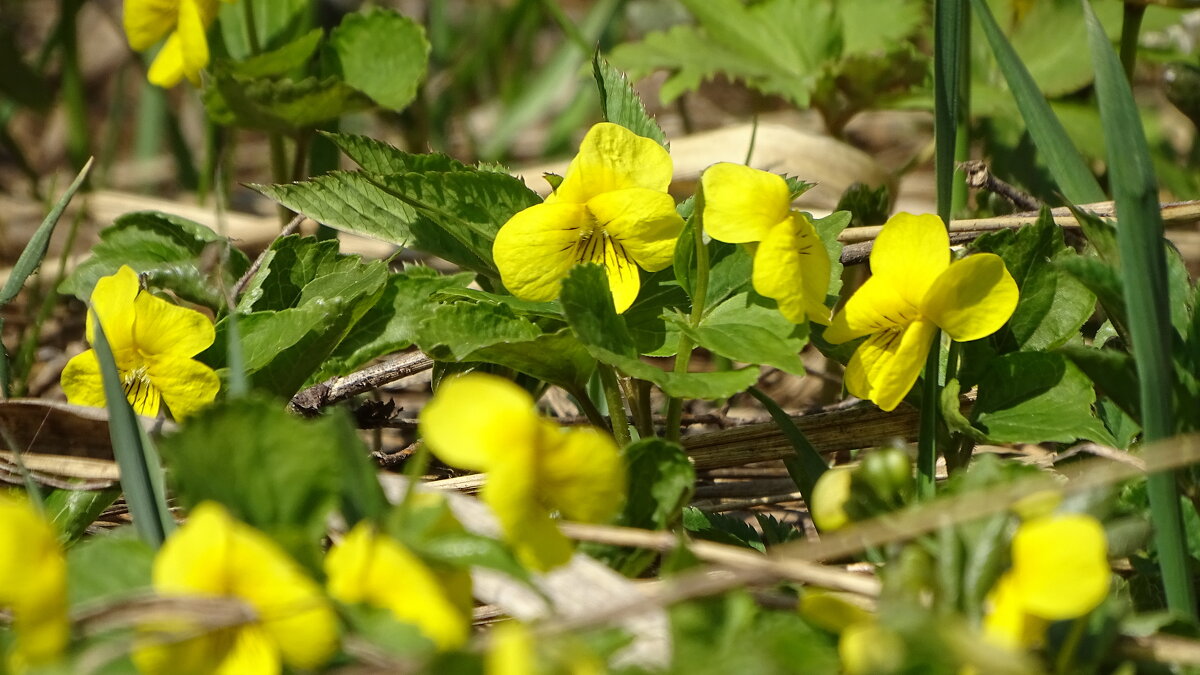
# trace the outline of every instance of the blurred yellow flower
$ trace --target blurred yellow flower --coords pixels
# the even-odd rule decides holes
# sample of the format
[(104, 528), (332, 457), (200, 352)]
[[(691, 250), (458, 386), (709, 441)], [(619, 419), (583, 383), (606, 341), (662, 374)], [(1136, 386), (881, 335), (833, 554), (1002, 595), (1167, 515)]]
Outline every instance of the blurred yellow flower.
[(1001, 577), (988, 596), (989, 611), (984, 620), (984, 632), (994, 643), (1015, 648), (1033, 647), (1041, 643), (1048, 622), (1081, 617), (1096, 608), (1108, 594), (1112, 574), (1107, 561), (1107, 543), (1103, 528), (1095, 518), (1080, 513), (1042, 517), (1023, 523), (1014, 536), (1012, 544), (1012, 568)]
[[(140, 289), (137, 273), (123, 265), (114, 275), (101, 278), (92, 293), (86, 328), (88, 343), (94, 342), (94, 317), (98, 314), (113, 355), (127, 398), (137, 414), (154, 417), (164, 401), (173, 416), (180, 420), (214, 401), (220, 385), (218, 376), (211, 368), (191, 358), (213, 344), (215, 332), (211, 321), (199, 312), (175, 305)], [(63, 371), (60, 383), (70, 403), (103, 408), (105, 399), (99, 361), (94, 350), (90, 349), (70, 359)]]
[(676, 241), (684, 224), (668, 191), (673, 169), (671, 158), (663, 147), (614, 123), (599, 123), (588, 131), (560, 186), (541, 204), (526, 208), (509, 219), (497, 233), (492, 254), (506, 289), (521, 299), (547, 302), (558, 297), (562, 280), (576, 264), (592, 262), (604, 265), (617, 312), (624, 312), (634, 301), (640, 289), (638, 266), (652, 272), (672, 265)]
[(853, 478), (853, 470), (847, 466), (833, 467), (821, 474), (814, 485), (810, 513), (815, 524), (822, 532), (831, 532), (845, 526), (851, 519), (845, 508), (850, 501)]
[(587, 427), (564, 430), (537, 415), (532, 397), (514, 383), (495, 376), (474, 373), (444, 381), (420, 417), (420, 432), (433, 453), (449, 465), (489, 473), (481, 496), (498, 518), (506, 538), (522, 561), (537, 570), (548, 570), (569, 560), (574, 547), (558, 529), (550, 516), (555, 512), (572, 521), (599, 522), (612, 518), (622, 502), (626, 488), (624, 464), (615, 443), (607, 433)]
[(69, 635), (66, 574), (67, 566), (54, 529), (26, 500), (0, 492), (0, 607), (11, 609), (16, 638), (6, 658), (7, 671), (17, 673), (52, 662), (60, 656), (67, 643)]
[(507, 621), (495, 626), (490, 635), (490, 646), (484, 658), (484, 675), (533, 675), (540, 672), (535, 644), (532, 635), (524, 625), (515, 621)]
[(200, 73), (209, 63), (209, 51), (206, 34), (208, 28), (217, 16), (218, 0), (125, 0), (123, 14), (124, 28), (131, 48), (139, 52), (145, 51), (166, 37), (166, 41), (149, 69), (148, 80), (158, 86), (171, 89), (185, 77), (194, 85), (200, 86)]
[(160, 619), (142, 626), (133, 659), (141, 672), (154, 674), (235, 673), (250, 675), (279, 673), (283, 664), (299, 669), (314, 669), (324, 664), (333, 654), (338, 642), (337, 617), (321, 589), (276, 543), (260, 532), (234, 520), (222, 505), (206, 501), (195, 508), (186, 523), (165, 542), (153, 564), (153, 587), (160, 596), (195, 596), (227, 598), (243, 602), (247, 610), (246, 620), (238, 625), (209, 629), (193, 617)]
[(414, 554), (392, 538), (376, 532), (371, 524), (363, 522), (355, 526), (342, 541), (329, 552), (324, 563), (331, 597), (345, 603), (363, 603), (387, 609), (400, 621), (414, 625), (440, 649), (452, 649), (463, 645), (468, 638), (473, 608), (469, 575), (464, 570), (442, 578)]
[(791, 195), (785, 179), (775, 174), (732, 163), (717, 163), (705, 170), (701, 178), (704, 202), (703, 215), (704, 229), (714, 239), (729, 243), (758, 242), (754, 255), (752, 283), (756, 293), (775, 300), (782, 314), (794, 324), (809, 320), (823, 324), (829, 324), (830, 309), (824, 305), (830, 277), (830, 260), (809, 216), (791, 208)]
[(948, 233), (938, 216), (901, 213), (890, 218), (875, 241), (870, 257), (871, 275), (836, 315), (823, 337), (834, 344), (869, 336), (856, 350), (847, 367), (845, 375), (846, 388), (856, 397), (872, 400), (884, 411), (893, 410), (914, 385), (939, 327), (957, 342), (981, 339), (999, 330), (1015, 311), (1020, 291), (1001, 258), (991, 253), (979, 253), (951, 263)]

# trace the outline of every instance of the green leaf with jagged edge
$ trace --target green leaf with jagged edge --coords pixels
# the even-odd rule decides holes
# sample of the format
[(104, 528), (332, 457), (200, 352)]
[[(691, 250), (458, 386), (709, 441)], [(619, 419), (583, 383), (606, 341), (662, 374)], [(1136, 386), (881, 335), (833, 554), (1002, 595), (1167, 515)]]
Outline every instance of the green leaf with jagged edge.
[(662, 129), (648, 113), (641, 99), (624, 73), (615, 68), (597, 52), (592, 59), (593, 72), (599, 91), (601, 105), (605, 120), (625, 127), (637, 135), (652, 139), (665, 147), (669, 147)]
[(354, 326), (322, 366), (315, 379), (322, 380), (332, 376), (349, 373), (377, 357), (403, 350), (411, 346), (426, 313), (433, 302), (432, 295), (445, 289), (466, 287), (474, 277), (469, 273), (443, 275), (430, 268), (419, 266), (409, 266), (403, 271), (389, 276), (382, 295)]
[(437, 304), (425, 310), (423, 319), (416, 328), (413, 342), (431, 357), (439, 360), (466, 361), (474, 352), (497, 344), (533, 341), (544, 333), (533, 321), (516, 313), (505, 304), (483, 301), (464, 301)]
[(1041, 351), (1061, 346), (1074, 337), (1094, 311), (1096, 297), (1088, 288), (1054, 261), (1077, 256), (1073, 249), (1065, 245), (1061, 229), (1054, 222), (1048, 209), (1044, 209), (1036, 223), (1016, 230), (1005, 230), (985, 235), (971, 245), (971, 250), (998, 254), (1021, 290), (1018, 304), (1008, 324), (989, 339), (1002, 351)]
[(153, 211), (126, 213), (100, 232), (100, 242), (91, 248), (92, 255), (71, 273), (59, 288), (59, 292), (73, 295), (86, 303), (98, 278), (113, 274), (123, 265), (128, 265), (136, 271), (147, 276), (150, 286), (168, 289), (181, 298), (219, 311), (227, 305), (220, 289), (232, 289), (250, 265), (248, 258), (225, 238), (205, 226), (177, 216)]
[(752, 367), (726, 371), (677, 373), (665, 371), (639, 358), (636, 344), (623, 319), (615, 311), (603, 268), (595, 264), (576, 265), (564, 280), (560, 297), (564, 314), (572, 330), (595, 358), (617, 368), (627, 375), (654, 383), (669, 396), (683, 398), (718, 399), (742, 391), (757, 380), (759, 368)]
[(323, 31), (317, 28), (279, 48), (239, 61), (225, 62), (224, 66), (235, 76), (246, 79), (265, 78), (284, 76), (298, 71), (306, 65), (320, 46), (324, 35)]
[(721, 513), (711, 513), (702, 511), (695, 507), (687, 506), (682, 513), (682, 523), (685, 530), (691, 535), (697, 538), (724, 544), (754, 549), (760, 552), (766, 552), (760, 533), (743, 520)]
[(1091, 379), (1101, 394), (1106, 396), (1124, 412), (1135, 420), (1141, 418), (1140, 403), (1138, 395), (1136, 366), (1131, 355), (1125, 351), (1109, 348), (1100, 348), (1075, 345), (1069, 345), (1057, 350), (1071, 361)]
[(575, 390), (584, 388), (595, 370), (596, 362), (584, 346), (566, 327), (556, 332), (543, 334), (527, 341), (499, 342), (474, 351), (463, 360), (470, 361), (481, 361), (504, 366), (546, 382)]
[(417, 172), (472, 171), (471, 167), (442, 153), (408, 153), (382, 141), (366, 136), (351, 134), (320, 132), (322, 136), (328, 139), (368, 174), (391, 174)]
[(673, 356), (678, 348), (678, 330), (670, 317), (678, 311), (684, 311), (688, 305), (688, 296), (675, 280), (671, 269), (642, 274), (642, 284), (637, 298), (632, 306), (621, 315), (634, 342), (638, 354), (656, 356)]
[(678, 315), (672, 317), (674, 324), (701, 347), (737, 362), (768, 365), (796, 375), (804, 375), (805, 368), (799, 354), (808, 341), (808, 323), (794, 324), (783, 316), (771, 300), (750, 291), (736, 295), (710, 310), (696, 327), (691, 327), (689, 318)]
[(361, 13), (348, 14), (330, 33), (321, 57), (325, 72), (336, 75), (348, 85), (365, 94), (382, 107), (398, 111), (408, 106), (416, 96), (418, 86), (426, 73), (430, 48), (422, 27), (412, 20), (392, 10), (377, 8)]
[(242, 78), (234, 74), (229, 67), (218, 63), (212, 69), (212, 77), (204, 92), (205, 109), (213, 121), (224, 126), (236, 126), (292, 135), (348, 113), (368, 109), (371, 103), (368, 98), (336, 77), (307, 77), (296, 80), (288, 78)]

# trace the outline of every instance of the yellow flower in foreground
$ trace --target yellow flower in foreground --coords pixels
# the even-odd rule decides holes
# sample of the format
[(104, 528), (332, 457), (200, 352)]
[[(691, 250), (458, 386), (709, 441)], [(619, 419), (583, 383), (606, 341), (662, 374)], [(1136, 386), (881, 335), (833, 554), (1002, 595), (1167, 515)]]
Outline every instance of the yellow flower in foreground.
[(621, 503), (626, 489), (624, 466), (616, 445), (608, 434), (592, 428), (563, 429), (537, 416), (531, 395), (510, 381), (486, 374), (471, 374), (445, 381), (420, 416), (420, 431), (432, 452), (449, 465), (489, 473), (481, 496), (497, 516), (506, 538), (524, 563), (542, 571), (566, 562), (572, 554), (572, 544), (556, 527), (551, 516), (556, 511), (569, 520), (600, 522), (613, 517)]
[(684, 225), (667, 190), (674, 170), (668, 152), (655, 141), (640, 136), (614, 123), (599, 123), (588, 131), (560, 186), (541, 204), (529, 207), (514, 215), (497, 233), (492, 254), (505, 287), (517, 297), (533, 301), (549, 301), (558, 297), (562, 280), (575, 264), (592, 262), (604, 265), (617, 312), (624, 312), (634, 301), (640, 289), (638, 266), (652, 272), (672, 265), (676, 240)]
[(957, 342), (981, 339), (1000, 329), (1016, 309), (1019, 290), (1000, 257), (989, 253), (976, 254), (951, 263), (948, 234), (938, 216), (901, 213), (890, 218), (875, 241), (870, 260), (872, 275), (848, 300), (823, 336), (834, 344), (865, 336), (869, 338), (857, 348), (844, 374), (847, 388), (856, 397), (872, 400), (885, 412), (894, 409), (914, 385), (939, 327)]
[(130, 46), (136, 51), (145, 51), (166, 37), (166, 41), (149, 69), (148, 79), (151, 83), (164, 88), (174, 87), (184, 76), (194, 85), (199, 86), (201, 72), (209, 63), (209, 50), (206, 35), (207, 29), (217, 16), (218, 0), (124, 0), (124, 27)]
[(67, 611), (66, 562), (52, 526), (24, 500), (0, 492), (0, 607), (11, 609), (16, 638), (7, 659), (7, 671), (24, 672), (27, 668), (46, 664), (57, 659), (70, 637)]
[(209, 501), (196, 506), (187, 522), (167, 540), (153, 561), (153, 587), (160, 596), (199, 596), (235, 599), (245, 604), (250, 614), (246, 623), (214, 629), (206, 628), (193, 617), (159, 621), (141, 627), (141, 643), (135, 650), (133, 658), (140, 671), (154, 674), (211, 673), (255, 675), (279, 673), (283, 663), (298, 669), (316, 669), (333, 655), (338, 640), (336, 615), (319, 587), (276, 543), (260, 532), (233, 519), (223, 506)]
[(990, 610), (984, 621), (984, 633), (995, 643), (1015, 648), (1033, 647), (1041, 643), (1048, 622), (1082, 617), (1099, 605), (1108, 594), (1112, 574), (1106, 560), (1107, 544), (1102, 524), (1088, 515), (1070, 514), (1037, 518), (1020, 525), (1012, 543), (1012, 568), (1002, 576), (989, 595)]
[(509, 621), (499, 624), (492, 630), (490, 647), (484, 658), (484, 675), (531, 675), (540, 672), (535, 643), (531, 634), (525, 626), (515, 621)]
[(472, 609), (469, 575), (464, 572), (452, 575), (447, 579), (440, 578), (419, 558), (394, 539), (376, 532), (369, 523), (363, 522), (355, 526), (343, 540), (328, 553), (325, 563), (330, 595), (343, 603), (363, 603), (388, 609), (400, 621), (414, 625), (440, 649), (453, 649), (465, 643), (469, 635)]
[(830, 309), (824, 304), (830, 276), (830, 260), (809, 216), (791, 208), (790, 192), (784, 179), (775, 174), (732, 163), (718, 163), (706, 169), (701, 178), (704, 200), (703, 220), (705, 231), (714, 239), (729, 243), (758, 242), (754, 256), (752, 282), (756, 293), (775, 300), (782, 314), (795, 324), (809, 320), (823, 324), (829, 324)]
[[(163, 401), (177, 420), (190, 415), (214, 400), (220, 385), (218, 376), (210, 367), (191, 359), (213, 343), (215, 334), (212, 322), (199, 312), (175, 305), (140, 289), (137, 273), (123, 265), (114, 275), (100, 278), (93, 292), (85, 330), (89, 344), (94, 341), (93, 317), (98, 314), (113, 355), (126, 395), (136, 414), (156, 416)], [(70, 359), (63, 371), (60, 383), (70, 403), (103, 408), (105, 399), (99, 361), (94, 350), (88, 350)]]

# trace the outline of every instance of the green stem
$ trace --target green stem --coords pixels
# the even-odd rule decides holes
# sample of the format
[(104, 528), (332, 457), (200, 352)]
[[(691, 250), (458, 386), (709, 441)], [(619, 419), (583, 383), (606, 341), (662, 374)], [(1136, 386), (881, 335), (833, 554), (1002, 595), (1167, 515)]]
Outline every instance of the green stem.
[(1055, 673), (1062, 674), (1076, 671), (1072, 666), (1086, 627), (1086, 615), (1074, 620), (1055, 660)]
[(1119, 54), (1127, 79), (1132, 83), (1133, 75), (1136, 62), (1138, 39), (1142, 22), (1146, 9), (1145, 5), (1127, 1), (1124, 5)]
[(939, 402), (941, 387), (941, 332), (937, 330), (927, 359), (922, 386), (917, 464), (918, 472), (918, 497), (922, 499), (933, 498), (936, 490), (936, 466), (938, 451)]
[(252, 55), (258, 55), (261, 51), (257, 27), (253, 7), (255, 0), (244, 0), (240, 4), (242, 5), (245, 24), (247, 41)]
[[(959, 56), (959, 74), (955, 142), (955, 167), (970, 159), (970, 70), (969, 62), (971, 30), (970, 12), (965, 9), (961, 14), (961, 39), (958, 52)], [(957, 168), (954, 172), (950, 214), (944, 218), (947, 225), (956, 214), (961, 214), (966, 210), (968, 193), (965, 172)]]
[(598, 371), (604, 392), (612, 425), (612, 433), (619, 446), (624, 447), (630, 443), (629, 423), (625, 407), (625, 402), (621, 392), (615, 369), (611, 365), (600, 363), (598, 367)]
[(574, 397), (581, 410), (593, 425), (598, 428), (607, 430), (609, 426), (607, 421), (603, 415), (593, 402), (585, 389), (581, 387), (573, 387), (568, 390), (570, 394)]
[(61, 35), (63, 60), (62, 87), (63, 101), (67, 112), (68, 126), (67, 151), (73, 166), (77, 169), (81, 168), (91, 155), (89, 145), (88, 112), (78, 52), (78, 31), (77, 18), (83, 0), (74, 0), (64, 3), (63, 9), (64, 15)]
[[(703, 223), (702, 214), (704, 206), (703, 192), (698, 190), (695, 197), (693, 213), (689, 224), (692, 229), (695, 252), (696, 272), (692, 297), (692, 307), (690, 322), (692, 327), (697, 327), (703, 317), (706, 301), (709, 270), (708, 254), (703, 239)], [(668, 441), (679, 442), (681, 435), (682, 399), (672, 397), (667, 404), (665, 433)], [(694, 343), (685, 333), (681, 332), (677, 349), (674, 372), (680, 374), (687, 373)]]
[(635, 380), (634, 385), (636, 389), (636, 398), (633, 406), (635, 426), (641, 438), (649, 438), (655, 435), (651, 406), (651, 396), (650, 383), (643, 380)]

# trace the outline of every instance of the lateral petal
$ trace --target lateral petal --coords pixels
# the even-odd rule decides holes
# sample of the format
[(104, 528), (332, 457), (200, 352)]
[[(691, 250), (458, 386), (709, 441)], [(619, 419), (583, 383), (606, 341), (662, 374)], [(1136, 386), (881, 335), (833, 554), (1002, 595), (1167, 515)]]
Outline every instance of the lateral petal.
[(595, 235), (595, 220), (584, 204), (547, 203), (530, 207), (514, 215), (497, 233), (493, 246), (493, 257), (505, 287), (517, 297), (533, 301), (547, 301), (556, 299), (561, 288), (561, 282), (572, 266), (581, 261), (577, 256), (580, 243)]
[(137, 294), (133, 304), (135, 315), (133, 326), (133, 338), (138, 350), (147, 355), (170, 355), (189, 358), (207, 349), (215, 339), (215, 331), (212, 321), (200, 312), (174, 304), (147, 292)]
[(539, 440), (540, 428), (532, 397), (517, 385), (497, 376), (477, 372), (443, 381), (429, 404), (420, 412), (419, 431), (433, 453), (450, 466), (479, 471), (491, 471), (493, 466), (501, 460), (509, 461), (514, 452), (531, 453)]
[(673, 263), (676, 242), (684, 226), (684, 220), (677, 214), (674, 201), (669, 194), (643, 188), (629, 188), (603, 193), (589, 200), (586, 205), (594, 217), (598, 227), (622, 246), (639, 266), (651, 272), (664, 269)]
[(144, 51), (158, 42), (166, 35), (173, 30), (176, 22), (178, 0), (126, 0), (123, 4), (123, 25), (130, 47), (136, 51)]
[(185, 77), (185, 64), (184, 49), (178, 32), (173, 32), (168, 38), (156, 56), (147, 74), (147, 78), (150, 83), (165, 89), (173, 88)]
[(225, 658), (213, 675), (239, 675), (255, 673), (281, 673), (280, 653), (266, 632), (259, 626), (251, 624), (239, 629)]
[(546, 430), (546, 439), (541, 456), (541, 490), (543, 501), (562, 513), (566, 519), (595, 523), (607, 521), (618, 511), (625, 497), (626, 479), (624, 465), (616, 444), (608, 434), (593, 428), (578, 428), (565, 431), (551, 428)]
[(919, 320), (905, 326), (893, 328), (873, 335), (857, 348), (846, 369), (845, 378), (846, 388), (856, 397), (873, 401), (881, 410), (888, 411), (895, 409), (914, 385), (927, 357), (937, 329), (931, 322)]
[(793, 323), (800, 323), (808, 319), (825, 325), (829, 324), (831, 311), (824, 303), (830, 272), (830, 263), (827, 252), (819, 238), (812, 223), (804, 214), (792, 212), (781, 222), (771, 227), (758, 246), (754, 259), (752, 277), (754, 289), (761, 295), (775, 299), (782, 314)]
[(1078, 513), (1036, 519), (1022, 524), (1013, 539), (1012, 548), (1013, 567), (1011, 571), (1022, 606), (1031, 614), (1049, 620), (1062, 620), (1080, 617), (1097, 607), (1107, 595), (1111, 584), (1112, 574), (1107, 561), (1107, 542), (1103, 528), (1095, 518)]
[(617, 241), (606, 237), (602, 247), (598, 246), (591, 249), (600, 256), (584, 262), (597, 262), (604, 266), (610, 289), (617, 313), (622, 313), (632, 305), (640, 290), (640, 276), (637, 266), (627, 250)]
[(70, 404), (102, 408), (106, 406), (106, 399), (104, 393), (100, 365), (95, 351), (90, 349), (71, 358), (65, 366), (60, 378), (60, 384)]
[(949, 240), (947, 230), (939, 217), (930, 214), (916, 215), (899, 212), (888, 220), (874, 243), (870, 257), (870, 268), (874, 276), (884, 278), (904, 298), (912, 305), (917, 306), (937, 277), (948, 267), (950, 260)]
[(573, 553), (573, 544), (559, 530), (551, 517), (550, 511), (538, 501), (538, 486), (539, 474), (536, 468), (533, 449), (517, 448), (503, 460), (497, 462), (489, 469), (487, 480), (481, 492), (481, 498), (492, 510), (501, 524), (505, 537), (522, 563), (538, 571), (547, 571), (567, 562)]
[(638, 187), (666, 193), (673, 175), (673, 165), (669, 153), (654, 140), (637, 135), (620, 125), (605, 122), (594, 125), (584, 137), (578, 153), (569, 166), (562, 183), (546, 202), (583, 203), (605, 192)]
[(214, 401), (220, 387), (220, 380), (216, 373), (208, 366), (192, 359), (171, 355), (165, 355), (148, 359), (148, 369), (149, 379), (158, 390), (175, 419), (181, 420), (194, 414)]
[(846, 342), (863, 336), (901, 326), (919, 318), (920, 314), (916, 305), (910, 304), (886, 278), (872, 276), (852, 295), (842, 308), (833, 318), (829, 329), (825, 331), (824, 339), (836, 344)]
[(200, 86), (200, 73), (209, 63), (209, 51), (206, 34), (207, 24), (197, 0), (179, 0), (179, 16), (175, 35), (179, 36), (182, 54), (183, 73), (193, 85)]
[(778, 175), (741, 165), (722, 162), (708, 167), (701, 176), (704, 199), (703, 218), (704, 229), (712, 238), (729, 243), (744, 243), (762, 240), (771, 229), (786, 218), (790, 209), (790, 195), (786, 182)]
[(1019, 289), (1001, 258), (991, 253), (979, 253), (954, 262), (936, 279), (923, 300), (921, 307), (922, 314), (946, 331), (954, 340), (962, 342), (983, 338), (999, 330), (1011, 318), (1019, 299)]

